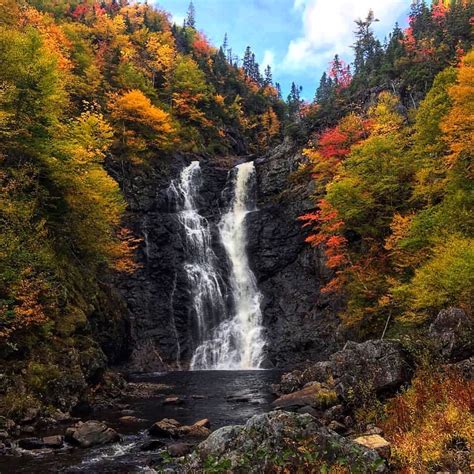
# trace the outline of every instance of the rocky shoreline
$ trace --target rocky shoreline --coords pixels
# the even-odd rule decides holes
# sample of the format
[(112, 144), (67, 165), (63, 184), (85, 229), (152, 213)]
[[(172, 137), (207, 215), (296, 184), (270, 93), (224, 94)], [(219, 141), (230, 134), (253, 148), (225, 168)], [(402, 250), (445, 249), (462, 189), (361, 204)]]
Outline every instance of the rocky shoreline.
[[(296, 472), (321, 472), (325, 466), (349, 466), (352, 472), (387, 472), (391, 470), (391, 442), (384, 438), (384, 430), (368, 419), (362, 421), (357, 411), (369, 403), (382, 402), (409, 385), (415, 369), (415, 361), (399, 341), (381, 340), (370, 340), (363, 343), (348, 342), (343, 349), (332, 354), (327, 360), (309, 364), (304, 368), (285, 373), (278, 384), (271, 386), (276, 398), (272, 404), (273, 411), (251, 417), (245, 425), (224, 426), (213, 432), (209, 419), (199, 420), (187, 426), (172, 418), (159, 419), (148, 430), (138, 449), (151, 454), (149, 465), (161, 469), (170, 469), (174, 472), (235, 472), (282, 472), (277, 469), (289, 466)], [(105, 423), (97, 420), (82, 421), (70, 414), (56, 411), (47, 415), (31, 409), (19, 423), (5, 418), (0, 419), (0, 454), (19, 456), (27, 451), (71, 449), (87, 449), (120, 441), (122, 435)], [(467, 379), (473, 380), (474, 364), (471, 343), (462, 337), (470, 320), (462, 311), (452, 308), (441, 312), (429, 328), (434, 350), (449, 370), (455, 369)], [(121, 409), (119, 422), (132, 427), (138, 421), (132, 406), (122, 403), (126, 397), (137, 400), (159, 395), (165, 386), (142, 383), (129, 383), (96, 397), (95, 403), (99, 406), (105, 404)], [(180, 406), (187, 401), (182, 397), (162, 396), (161, 404)], [(64, 434), (40, 436), (51, 425)], [(468, 457), (468, 453), (460, 449), (459, 456)]]

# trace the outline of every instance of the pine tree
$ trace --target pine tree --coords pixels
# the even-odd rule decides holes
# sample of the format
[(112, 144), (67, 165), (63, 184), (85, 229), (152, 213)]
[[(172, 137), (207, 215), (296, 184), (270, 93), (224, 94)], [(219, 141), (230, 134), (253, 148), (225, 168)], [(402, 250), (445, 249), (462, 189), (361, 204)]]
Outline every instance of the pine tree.
[(247, 46), (245, 50), (244, 56), (243, 59), (243, 69), (246, 76), (248, 77), (251, 75), (252, 67), (252, 54), (250, 46)]
[(298, 119), (302, 103), (301, 97), (302, 87), (297, 85), (293, 81), (291, 85), (290, 93), (287, 98), (287, 103), (289, 112), (289, 116), (293, 119)]
[(272, 85), (273, 83), (272, 73), (271, 66), (269, 65), (266, 66), (264, 73), (264, 84), (265, 86)]
[(186, 26), (191, 28), (195, 28), (196, 24), (196, 13), (194, 5), (192, 1), (191, 1), (188, 7), (186, 21), (185, 19), (185, 24)]
[(282, 93), (281, 86), (279, 82), (276, 82), (275, 85), (276, 91), (277, 89), (278, 98), (281, 99), (282, 97)]

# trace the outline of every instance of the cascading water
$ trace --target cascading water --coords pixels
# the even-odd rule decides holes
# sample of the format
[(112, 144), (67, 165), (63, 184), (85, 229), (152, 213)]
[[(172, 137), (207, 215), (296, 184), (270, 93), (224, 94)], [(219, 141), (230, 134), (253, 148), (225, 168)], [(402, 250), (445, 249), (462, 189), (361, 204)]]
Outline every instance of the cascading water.
[(255, 173), (254, 162), (238, 165), (231, 173), (235, 173), (235, 180), (234, 197), (229, 210), (222, 218), (219, 224), (219, 233), (230, 264), (230, 288), (233, 301), (234, 312), (231, 318), (225, 319), (208, 334), (208, 339), (198, 346), (192, 359), (191, 370), (215, 369), (230, 370), (259, 368), (262, 362), (264, 341), (261, 323), (262, 317), (260, 306), (261, 296), (258, 290), (255, 277), (249, 266), (247, 247), (246, 216), (255, 209), (255, 198), (251, 192), (254, 188)]
[(208, 221), (199, 214), (197, 200), (201, 184), (201, 171), (199, 161), (194, 161), (181, 172), (179, 179), (173, 181), (168, 190), (169, 197), (176, 203), (178, 219), (184, 231), (187, 254), (187, 260), (184, 267), (189, 281), (192, 303), (192, 307), (196, 320), (199, 345), (205, 341), (209, 333), (220, 321), (226, 317), (226, 306), (223, 294), (223, 284), (218, 271), (217, 258), (212, 248), (212, 237)]

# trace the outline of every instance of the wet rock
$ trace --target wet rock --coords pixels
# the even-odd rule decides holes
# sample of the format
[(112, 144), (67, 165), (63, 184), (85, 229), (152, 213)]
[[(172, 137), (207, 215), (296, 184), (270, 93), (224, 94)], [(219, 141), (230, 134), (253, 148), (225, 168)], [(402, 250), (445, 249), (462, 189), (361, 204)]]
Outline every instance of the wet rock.
[(170, 445), (167, 448), (168, 453), (173, 457), (181, 457), (186, 455), (190, 453), (192, 449), (192, 445), (188, 443), (174, 443)]
[(125, 416), (131, 416), (135, 414), (135, 411), (130, 409), (123, 409), (121, 412), (122, 415)]
[(176, 420), (172, 419), (165, 418), (153, 424), (149, 430), (149, 434), (153, 436), (162, 437), (179, 437), (179, 430), (182, 425)]
[(119, 418), (119, 421), (125, 424), (139, 423), (141, 420), (138, 418), (134, 416), (123, 416)]
[(166, 405), (181, 405), (185, 403), (185, 400), (181, 398), (177, 397), (168, 397), (164, 399), (163, 404)]
[(391, 446), (389, 442), (379, 435), (375, 434), (371, 435), (361, 436), (354, 439), (354, 442), (360, 445), (375, 451), (382, 457), (389, 460), (391, 452)]
[(334, 390), (323, 386), (319, 383), (314, 383), (296, 392), (284, 395), (279, 398), (272, 403), (272, 406), (276, 408), (294, 408), (308, 406), (315, 408), (322, 408), (333, 405), (337, 402), (337, 396)]
[(18, 442), (18, 446), (23, 449), (28, 450), (32, 450), (41, 449), (45, 447), (43, 440), (39, 438), (23, 438), (25, 439), (20, 439)]
[(55, 436), (50, 436), (42, 438), (42, 441), (45, 447), (53, 449), (59, 449), (63, 446), (64, 442), (64, 440), (63, 436), (57, 435), (53, 435)]
[(434, 343), (436, 348), (444, 359), (457, 361), (465, 358), (471, 356), (474, 349), (474, 320), (467, 315), (462, 309), (452, 307), (445, 310), (440, 311), (436, 318), (430, 326), (428, 334)]
[(163, 441), (159, 440), (148, 440), (140, 446), (140, 450), (143, 451), (154, 451), (162, 448), (166, 445)]
[(9, 433), (5, 430), (0, 430), (0, 441), (9, 438)]
[(183, 437), (202, 438), (206, 437), (210, 434), (210, 430), (205, 425), (209, 424), (208, 420), (201, 420), (192, 425), (183, 425), (173, 419), (164, 419), (155, 423), (149, 430), (150, 435), (159, 437), (178, 438)]
[[(244, 426), (231, 426), (222, 428), (214, 432), (203, 442), (199, 444), (185, 467), (191, 472), (200, 472), (210, 458), (217, 464), (226, 465), (229, 472), (259, 473), (264, 472), (275, 472), (277, 465), (279, 469), (285, 467), (295, 472), (303, 472), (307, 465), (307, 457), (300, 452), (299, 447), (312, 450), (315, 458), (328, 467), (336, 463), (343, 457), (355, 472), (386, 472), (386, 466), (377, 452), (355, 443), (330, 430), (309, 415), (302, 415), (278, 411), (252, 417)], [(287, 461), (290, 452), (291, 461)], [(264, 453), (272, 453), (270, 457)]]
[(114, 430), (103, 423), (98, 421), (87, 421), (85, 422), (80, 422), (66, 430), (65, 437), (66, 441), (72, 444), (79, 445), (80, 447), (87, 448), (93, 446), (106, 444), (118, 441), (120, 440), (120, 435)]
[(200, 420), (195, 423), (194, 422), (194, 426), (207, 428), (208, 429), (210, 429), (211, 425), (209, 420), (207, 418), (205, 419)]

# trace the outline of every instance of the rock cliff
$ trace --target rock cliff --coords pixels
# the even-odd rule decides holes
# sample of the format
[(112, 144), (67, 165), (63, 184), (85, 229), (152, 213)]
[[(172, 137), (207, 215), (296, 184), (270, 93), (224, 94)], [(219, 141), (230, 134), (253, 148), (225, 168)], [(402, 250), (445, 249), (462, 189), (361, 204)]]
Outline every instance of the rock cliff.
[[(120, 278), (116, 283), (128, 304), (132, 347), (131, 370), (148, 371), (187, 366), (192, 355), (194, 326), (187, 278), (183, 267), (186, 257), (186, 245), (167, 189), (183, 168), (193, 160), (200, 160), (203, 180), (200, 196), (200, 212), (212, 224), (217, 224), (230, 197), (226, 183), (228, 170), (244, 158), (209, 159), (205, 156), (175, 155), (158, 159), (149, 165), (140, 167), (111, 164), (111, 171), (121, 184), (129, 205), (128, 225), (142, 240), (138, 254), (141, 267), (133, 275)], [(269, 366), (290, 366), (308, 359), (314, 360), (323, 358), (336, 348), (334, 337), (337, 320), (335, 316), (338, 304), (321, 295), (319, 290), (327, 276), (321, 255), (304, 242), (305, 236), (297, 217), (311, 208), (311, 184), (295, 182), (292, 178), (304, 158), (285, 143), (266, 156), (256, 159), (258, 194), (258, 211), (248, 215), (248, 245), (250, 261), (263, 296), (262, 308), (266, 334)], [(224, 268), (227, 264), (218, 236), (214, 235), (214, 250)]]

